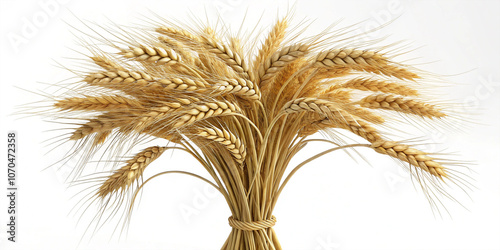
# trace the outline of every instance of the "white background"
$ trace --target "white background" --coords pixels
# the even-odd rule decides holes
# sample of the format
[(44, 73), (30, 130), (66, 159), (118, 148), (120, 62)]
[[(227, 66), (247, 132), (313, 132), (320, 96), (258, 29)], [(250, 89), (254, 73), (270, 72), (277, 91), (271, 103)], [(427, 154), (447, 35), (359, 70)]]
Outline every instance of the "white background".
[[(362, 151), (372, 166), (357, 157), (357, 163), (342, 153), (335, 153), (313, 162), (297, 173), (283, 193), (274, 213), (278, 219), (275, 229), (284, 249), (500, 249), (500, 14), (500, 1), (397, 1), (297, 1), (294, 8), (297, 22), (306, 17), (316, 20), (308, 31), (312, 35), (334, 22), (343, 19), (340, 27), (363, 21), (358, 30), (381, 24), (390, 19), (397, 19), (377, 35), (392, 34), (394, 39), (406, 39), (419, 49), (410, 53), (428, 63), (418, 66), (444, 76), (450, 84), (446, 91), (456, 103), (467, 102), (458, 109), (468, 122), (463, 127), (463, 132), (427, 133), (426, 142), (446, 144), (447, 152), (456, 152), (453, 158), (475, 162), (469, 166), (477, 172), (471, 174), (478, 189), (470, 193), (472, 201), (462, 195), (456, 196), (468, 210), (456, 203), (444, 201), (451, 215), (442, 209), (443, 216), (434, 215), (420, 189), (413, 187), (411, 180), (393, 161), (369, 151)], [(151, 11), (163, 17), (188, 21), (188, 14), (203, 18), (208, 14), (210, 20), (215, 21), (215, 12), (219, 11), (223, 20), (237, 28), (248, 9), (245, 29), (252, 29), (263, 12), (261, 25), (271, 25), (291, 4), (286, 1), (245, 1), (239, 0), (187, 1), (25, 1), (1, 0), (0, 12), (1, 136), (0, 151), (5, 152), (7, 131), (16, 130), (19, 138), (18, 171), (18, 234), (16, 243), (6, 242), (7, 205), (5, 194), (0, 197), (0, 249), (219, 249), (231, 231), (226, 218), (231, 215), (223, 198), (198, 180), (183, 176), (165, 176), (152, 181), (146, 188), (139, 206), (135, 211), (128, 234), (111, 234), (118, 222), (112, 221), (90, 239), (80, 240), (87, 224), (83, 222), (77, 223), (78, 216), (67, 214), (79, 199), (70, 198), (74, 190), (67, 190), (63, 180), (67, 168), (57, 172), (54, 167), (41, 171), (56, 159), (53, 154), (44, 154), (53, 146), (43, 142), (56, 134), (47, 132), (55, 126), (34, 115), (20, 120), (15, 114), (17, 105), (37, 100), (41, 96), (21, 90), (17, 87), (41, 94), (48, 83), (56, 83), (72, 75), (57, 67), (55, 61), (64, 63), (77, 42), (66, 23), (78, 25), (75, 17), (103, 24), (113, 22), (125, 25), (141, 24), (141, 15), (149, 15)], [(166, 169), (178, 169), (203, 173), (203, 169), (182, 155), (165, 155), (150, 167), (150, 174)], [(6, 187), (5, 153), (2, 153), (0, 186)], [(30, 34), (21, 34), (27, 22), (38, 25)], [(48, 11), (41, 6), (48, 2), (55, 2), (57, 8)], [(12, 42), (13, 34), (25, 38), (18, 44)], [(303, 155), (313, 154), (317, 149), (313, 147), (306, 150)], [(182, 213), (188, 209), (195, 214)]]

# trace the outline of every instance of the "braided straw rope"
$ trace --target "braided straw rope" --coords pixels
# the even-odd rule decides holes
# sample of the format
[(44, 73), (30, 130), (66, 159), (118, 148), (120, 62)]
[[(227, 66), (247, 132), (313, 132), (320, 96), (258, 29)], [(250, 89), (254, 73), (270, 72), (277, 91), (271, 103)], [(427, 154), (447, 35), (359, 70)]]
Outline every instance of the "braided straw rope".
[(234, 219), (232, 215), (228, 220), (229, 220), (229, 225), (234, 228), (237, 229), (245, 231), (255, 231), (263, 229), (271, 228), (275, 225), (277, 220), (276, 220), (275, 216), (270, 217), (272, 219), (249, 222), (245, 222)]

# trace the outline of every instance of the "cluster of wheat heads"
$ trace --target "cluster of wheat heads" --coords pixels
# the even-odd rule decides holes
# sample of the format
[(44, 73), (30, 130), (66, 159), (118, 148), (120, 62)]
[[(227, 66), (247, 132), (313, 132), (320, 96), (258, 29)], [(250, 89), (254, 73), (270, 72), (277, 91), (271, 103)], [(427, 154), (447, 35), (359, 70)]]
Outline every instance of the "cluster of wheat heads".
[[(75, 114), (80, 118), (85, 117), (70, 133), (69, 140), (76, 141), (74, 151), (86, 151), (82, 161), (82, 168), (75, 170), (75, 176), (81, 173), (83, 166), (101, 146), (120, 148), (124, 141), (136, 146), (149, 137), (162, 144), (144, 149), (102, 178), (92, 178), (98, 185), (89, 200), (100, 201), (101, 211), (112, 210), (123, 204), (131, 210), (138, 192), (146, 182), (141, 177), (148, 165), (168, 150), (182, 150), (194, 157), (208, 172), (212, 181), (187, 171), (168, 171), (157, 174), (178, 173), (191, 175), (209, 183), (219, 191), (228, 203), (232, 215), (229, 220), (232, 230), (222, 249), (281, 249), (273, 228), (276, 221), (273, 212), (280, 193), (292, 175), (301, 167), (312, 160), (335, 150), (359, 147), (365, 147), (401, 161), (420, 184), (429, 197), (438, 194), (447, 194), (441, 183), (461, 183), (464, 179), (456, 169), (450, 168), (441, 160), (406, 143), (389, 138), (391, 121), (440, 121), (447, 117), (440, 107), (425, 100), (418, 89), (421, 76), (415, 68), (393, 61), (386, 47), (373, 48), (351, 47), (338, 37), (349, 35), (350, 29), (341, 29), (336, 32), (326, 31), (316, 36), (300, 39), (296, 38), (301, 31), (289, 27), (290, 18), (283, 18), (274, 25), (263, 42), (242, 42), (241, 38), (224, 29), (221, 33), (209, 27), (185, 28), (172, 24), (159, 26), (152, 30), (142, 29), (126, 32), (121, 28), (106, 37), (102, 34), (94, 37), (99, 43), (86, 45), (91, 50), (90, 61), (94, 66), (92, 72), (77, 73), (82, 79), (69, 90), (72, 96), (58, 97), (53, 105), (61, 116)], [(312, 156), (285, 175), (289, 162), (307, 143), (331, 142), (332, 148)], [(358, 143), (346, 143), (340, 135), (349, 132), (359, 139)], [(309, 139), (316, 132), (328, 132), (329, 137), (325, 139)], [(116, 159), (124, 159), (114, 149)], [(100, 45), (109, 46), (110, 50), (100, 49)]]

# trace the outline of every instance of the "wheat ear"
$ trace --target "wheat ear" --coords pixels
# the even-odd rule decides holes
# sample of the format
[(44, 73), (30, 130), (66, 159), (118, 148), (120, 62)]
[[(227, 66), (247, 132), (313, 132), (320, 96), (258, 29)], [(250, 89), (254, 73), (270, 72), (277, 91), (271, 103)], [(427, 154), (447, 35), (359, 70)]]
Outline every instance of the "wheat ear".
[(69, 139), (72, 140), (76, 140), (81, 139), (95, 132), (98, 136), (102, 136), (102, 134), (109, 134), (113, 129), (117, 128), (122, 127), (121, 132), (127, 133), (131, 131), (126, 129), (121, 126), (123, 126), (133, 123), (136, 118), (135, 114), (131, 112), (121, 111), (110, 111), (88, 120), (88, 122), (84, 124), (81, 124), (81, 126), (74, 130)]
[(315, 127), (319, 129), (332, 128), (340, 128), (348, 130), (357, 135), (371, 142), (379, 140), (381, 137), (378, 131), (367, 122), (343, 109), (339, 108), (337, 104), (330, 101), (312, 98), (300, 98), (285, 104), (284, 111), (288, 113), (292, 113), (306, 111), (312, 111), (324, 116), (321, 120), (306, 125), (304, 131), (307, 131), (308, 136)]
[(236, 78), (232, 79), (217, 81), (215, 85), (216, 86), (216, 90), (221, 92), (225, 94), (233, 94), (241, 97), (246, 99), (257, 100), (261, 99), (261, 93), (256, 85), (254, 85), (252, 81), (241, 78)]
[(121, 53), (125, 58), (129, 58), (141, 61), (154, 63), (160, 65), (172, 65), (177, 63), (181, 61), (181, 57), (172, 49), (155, 46), (148, 46), (142, 45), (137, 47), (131, 47), (128, 49), (122, 49)]
[(75, 97), (61, 100), (57, 101), (53, 106), (62, 110), (85, 110), (92, 111), (90, 110), (99, 111), (105, 111), (115, 109), (129, 109), (140, 108), (142, 107), (141, 103), (137, 100), (132, 99), (116, 95), (109, 96), (87, 96), (83, 98), (79, 98)]
[(107, 57), (101, 56), (94, 56), (89, 58), (92, 59), (95, 64), (101, 67), (106, 70), (111, 71), (116, 71), (125, 70), (122, 66)]
[(258, 67), (257, 75), (259, 76), (260, 82), (259, 86), (262, 88), (270, 82), (275, 77), (277, 72), (284, 68), (284, 67), (297, 59), (306, 55), (308, 51), (310, 46), (305, 44), (296, 44), (294, 45), (285, 47), (280, 50), (276, 52), (262, 64)]
[(140, 86), (141, 85), (145, 85), (149, 82), (153, 80), (153, 77), (145, 72), (119, 70), (121, 71), (107, 71), (94, 73), (90, 74), (86, 77), (85, 77), (84, 81), (92, 85), (104, 87), (125, 88), (127, 85), (114, 85), (117, 84), (128, 84), (135, 83)]
[(188, 45), (198, 44), (201, 43), (201, 39), (197, 36), (193, 34), (186, 30), (163, 26), (163, 27), (156, 28), (155, 31), (163, 35), (165, 35), (177, 40), (178, 40)]
[(111, 194), (120, 190), (125, 191), (134, 182), (138, 180), (142, 175), (144, 171), (147, 166), (161, 155), (166, 149), (166, 147), (153, 146), (145, 149), (139, 153), (131, 159), (126, 162), (127, 164), (121, 168), (117, 170), (100, 186), (96, 196), (103, 198), (110, 194)]
[(199, 130), (198, 135), (208, 140), (214, 141), (224, 146), (233, 156), (236, 162), (242, 165), (246, 155), (246, 148), (245, 146), (238, 137), (229, 131), (225, 129), (220, 129), (213, 127), (215, 128), (203, 128)]
[(260, 80), (261, 75), (257, 74), (260, 66), (266, 62), (268, 58), (276, 52), (283, 41), (285, 36), (288, 25), (288, 21), (285, 17), (276, 23), (267, 37), (265, 41), (262, 45), (253, 63), (254, 74), (255, 82), (260, 85)]
[[(226, 65), (231, 67), (235, 72), (240, 73), (244, 77), (251, 80), (249, 74), (248, 75), (249, 68), (248, 64), (240, 54), (232, 49), (230, 46), (219, 42), (213, 35), (203, 36), (204, 43), (206, 50), (214, 54), (218, 57), (225, 62)], [(208, 33), (210, 34), (214, 31), (210, 31)]]
[(395, 158), (402, 160), (427, 172), (442, 179), (443, 177), (447, 177), (445, 172), (445, 168), (440, 164), (430, 157), (426, 153), (416, 149), (414, 149), (407, 145), (401, 144), (397, 142), (392, 141), (378, 140), (380, 141), (373, 142), (371, 146), (375, 151), (379, 153), (388, 155)]
[(418, 78), (418, 75), (404, 68), (391, 64), (389, 60), (378, 52), (352, 49), (332, 49), (334, 50), (324, 51), (317, 55), (314, 65), (317, 67), (346, 67), (354, 69), (354, 70), (370, 72), (378, 74), (382, 74), (402, 79), (408, 79), (410, 80)]
[(388, 94), (374, 94), (376, 95), (371, 95), (364, 98), (358, 102), (360, 106), (373, 109), (383, 109), (418, 115), (423, 117), (434, 118), (441, 118), (446, 116), (446, 114), (442, 113), (438, 108), (430, 104), (422, 102), (412, 99), (407, 99), (400, 97)]
[(366, 78), (356, 78), (348, 81), (342, 84), (334, 85), (338, 88), (344, 88), (355, 89), (365, 91), (381, 92), (385, 93), (389, 93), (408, 96), (418, 96), (418, 91), (405, 85), (383, 80), (377, 80)]
[(182, 126), (190, 125), (198, 121), (212, 117), (216, 116), (227, 115), (238, 113), (240, 113), (240, 108), (234, 104), (228, 101), (218, 101), (214, 102), (208, 102), (198, 105), (196, 105), (181, 112), (184, 114), (177, 118), (177, 122), (173, 126), (173, 128), (178, 128)]

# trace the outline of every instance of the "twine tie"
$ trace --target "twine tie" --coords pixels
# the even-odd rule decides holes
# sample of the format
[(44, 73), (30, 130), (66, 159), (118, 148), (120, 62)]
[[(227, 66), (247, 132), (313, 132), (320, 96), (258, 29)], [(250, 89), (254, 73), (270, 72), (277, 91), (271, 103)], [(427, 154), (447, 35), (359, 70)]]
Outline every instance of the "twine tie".
[(229, 225), (234, 228), (237, 229), (245, 231), (255, 231), (263, 229), (266, 229), (274, 226), (276, 222), (276, 220), (275, 216), (271, 216), (271, 218), (267, 220), (254, 221), (250, 222), (245, 222), (234, 219), (232, 215), (228, 220), (229, 221)]

